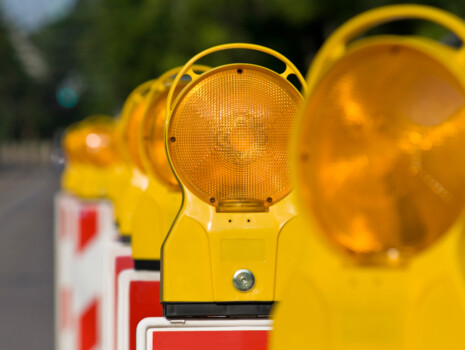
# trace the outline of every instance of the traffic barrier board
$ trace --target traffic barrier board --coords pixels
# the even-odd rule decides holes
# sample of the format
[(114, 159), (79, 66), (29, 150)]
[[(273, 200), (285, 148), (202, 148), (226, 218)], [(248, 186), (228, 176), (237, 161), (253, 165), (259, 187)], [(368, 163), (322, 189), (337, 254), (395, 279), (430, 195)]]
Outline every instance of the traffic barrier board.
[(157, 318), (146, 318), (139, 323), (137, 330), (137, 350), (172, 350), (170, 349), (182, 350), (267, 350), (268, 338), (272, 323), (269, 319), (241, 320), (226, 319), (218, 320), (214, 319), (198, 320), (182, 320), (170, 321), (162, 317)]
[(108, 243), (116, 238), (116, 230), (113, 223), (112, 205), (107, 200), (82, 200), (68, 194), (60, 192), (55, 197), (55, 262), (56, 320), (55, 332), (57, 348), (65, 350), (80, 350), (101, 349), (103, 324), (102, 313), (102, 305), (104, 293), (104, 285), (103, 281), (105, 276), (103, 256)]
[(146, 271), (126, 270), (119, 276), (118, 309), (118, 350), (136, 350), (136, 332), (138, 323), (142, 320), (148, 317), (161, 317), (163, 314), (162, 306), (160, 302), (160, 273), (156, 271)]

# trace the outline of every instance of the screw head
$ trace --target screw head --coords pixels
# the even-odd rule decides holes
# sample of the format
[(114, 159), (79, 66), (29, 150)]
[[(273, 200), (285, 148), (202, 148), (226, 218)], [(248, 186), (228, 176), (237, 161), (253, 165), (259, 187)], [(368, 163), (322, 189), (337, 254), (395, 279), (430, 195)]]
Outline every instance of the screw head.
[(233, 278), (233, 284), (236, 289), (242, 292), (246, 292), (251, 290), (254, 286), (255, 282), (255, 280), (254, 276), (252, 272), (246, 269), (241, 269), (237, 271), (236, 271)]

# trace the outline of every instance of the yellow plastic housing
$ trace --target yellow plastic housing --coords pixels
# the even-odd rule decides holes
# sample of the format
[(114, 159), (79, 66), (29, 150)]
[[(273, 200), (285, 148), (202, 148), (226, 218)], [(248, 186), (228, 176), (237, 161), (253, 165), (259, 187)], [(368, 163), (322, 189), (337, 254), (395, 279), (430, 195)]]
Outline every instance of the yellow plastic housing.
[[(162, 303), (272, 302), (279, 299), (285, 281), (288, 277), (285, 266), (291, 266), (294, 259), (293, 243), (296, 231), (300, 227), (289, 182), (289, 159), (287, 151), (301, 96), (287, 79), (290, 74), (296, 74), (305, 90), (305, 82), (295, 66), (279, 53), (260, 46), (248, 44), (226, 44), (206, 50), (192, 58), (177, 75), (168, 96), (165, 142), (170, 163), (183, 191), (182, 206), (162, 247)], [(244, 49), (260, 51), (274, 56), (286, 63), (286, 70), (280, 74), (261, 67), (245, 63), (225, 65), (199, 74), (191, 66), (200, 59), (215, 52), (229, 49)], [(233, 287), (233, 276), (239, 269), (248, 269), (256, 278), (253, 288), (244, 292)], [(192, 79), (175, 99), (173, 94), (185, 74)]]
[(296, 133), (294, 174), (302, 208), (307, 214), (307, 234), (295, 238), (307, 243), (298, 269), (293, 275), (274, 314), (274, 330), (271, 337), (271, 349), (383, 350), (403, 350), (464, 349), (465, 293), (463, 247), (465, 242), (463, 213), (465, 188), (461, 140), (465, 91), (464, 48), (457, 50), (419, 37), (377, 36), (352, 41), (368, 30), (387, 21), (410, 18), (430, 20), (448, 28), (465, 41), (465, 22), (443, 11), (419, 5), (401, 5), (375, 9), (350, 20), (334, 33), (316, 56), (308, 75), (309, 90)]
[(181, 206), (182, 198), (182, 194), (179, 190), (175, 191), (161, 183), (154, 176), (149, 175), (146, 189), (142, 191), (137, 203), (133, 216), (131, 239), (132, 255), (133, 259), (137, 261), (160, 261), (161, 246)]

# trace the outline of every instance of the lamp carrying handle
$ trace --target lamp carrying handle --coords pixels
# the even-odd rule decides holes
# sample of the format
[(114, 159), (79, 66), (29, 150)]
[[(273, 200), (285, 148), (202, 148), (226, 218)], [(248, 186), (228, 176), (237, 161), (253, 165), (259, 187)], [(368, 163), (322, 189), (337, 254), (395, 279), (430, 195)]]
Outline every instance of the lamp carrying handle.
[(465, 59), (465, 49), (463, 45), (465, 42), (465, 22), (460, 18), (455, 15), (443, 10), (428, 6), (420, 5), (392, 5), (370, 10), (355, 17), (345, 23), (330, 36), (315, 58), (307, 75), (307, 83), (310, 91), (322, 76), (334, 62), (342, 57), (347, 52), (347, 44), (359, 36), (367, 31), (385, 23), (399, 20), (412, 19), (418, 19), (430, 21), (438, 24), (448, 29), (459, 37), (462, 43), (462, 47), (457, 50), (457, 60)]
[(174, 107), (173, 98), (174, 92), (182, 77), (187, 75), (191, 77), (192, 81), (196, 80), (201, 76), (196, 73), (194, 63), (206, 56), (216, 52), (235, 49), (243, 49), (257, 51), (265, 53), (277, 58), (285, 64), (286, 68), (284, 72), (278, 74), (285, 79), (288, 79), (289, 75), (294, 74), (298, 79), (302, 86), (303, 93), (305, 93), (307, 84), (303, 76), (291, 61), (281, 54), (273, 50), (263, 46), (245, 43), (230, 43), (216, 46), (203, 51), (198, 54), (188, 61), (179, 72), (174, 80), (169, 92), (167, 99), (167, 106), (166, 110), (167, 112), (166, 125), (168, 125)]

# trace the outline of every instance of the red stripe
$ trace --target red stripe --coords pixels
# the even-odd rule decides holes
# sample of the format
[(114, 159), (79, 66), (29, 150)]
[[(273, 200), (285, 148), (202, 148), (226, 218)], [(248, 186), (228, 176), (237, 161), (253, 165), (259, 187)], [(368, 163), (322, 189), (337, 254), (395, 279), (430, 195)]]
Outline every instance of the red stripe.
[(99, 304), (96, 298), (88, 307), (81, 316), (79, 322), (79, 350), (90, 350), (96, 347), (99, 340), (98, 338), (99, 330), (98, 322), (99, 308)]
[(268, 339), (268, 331), (246, 331), (165, 331), (153, 333), (153, 349), (160, 350), (219, 350), (266, 350)]
[(79, 216), (79, 228), (78, 247), (77, 245), (78, 252), (82, 252), (93, 238), (95, 238), (97, 234), (97, 222), (98, 216), (97, 209), (93, 206), (86, 206), (81, 209)]
[(159, 317), (163, 316), (163, 310), (160, 301), (160, 281), (131, 281), (129, 289), (129, 340), (130, 350), (136, 350), (136, 331), (138, 323), (143, 319), (147, 317)]

